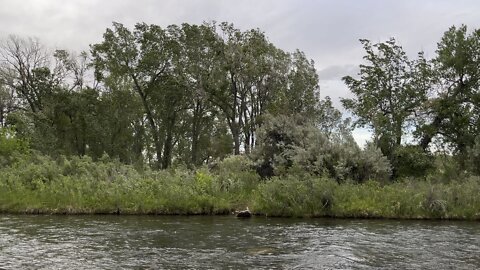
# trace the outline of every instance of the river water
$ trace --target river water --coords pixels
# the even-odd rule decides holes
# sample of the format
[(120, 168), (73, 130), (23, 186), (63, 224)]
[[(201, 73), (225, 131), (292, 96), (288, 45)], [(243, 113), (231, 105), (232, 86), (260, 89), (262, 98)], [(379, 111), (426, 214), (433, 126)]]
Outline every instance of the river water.
[(357, 220), (315, 219), (287, 219), (256, 217), (249, 219), (238, 219), (232, 216), (211, 217), (207, 216), (80, 216), (0, 215), (0, 269), (437, 269), (480, 269), (480, 222), (438, 221)]

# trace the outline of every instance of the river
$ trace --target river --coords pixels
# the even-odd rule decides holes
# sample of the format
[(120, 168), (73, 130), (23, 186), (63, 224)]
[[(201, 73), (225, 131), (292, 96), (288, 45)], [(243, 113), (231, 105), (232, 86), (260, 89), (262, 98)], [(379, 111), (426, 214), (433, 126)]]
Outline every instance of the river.
[(0, 215), (0, 269), (393, 269), (480, 269), (480, 222), (444, 221), (357, 220), (319, 219), (289, 219), (256, 217), (249, 219), (238, 219), (232, 216), (87, 216)]

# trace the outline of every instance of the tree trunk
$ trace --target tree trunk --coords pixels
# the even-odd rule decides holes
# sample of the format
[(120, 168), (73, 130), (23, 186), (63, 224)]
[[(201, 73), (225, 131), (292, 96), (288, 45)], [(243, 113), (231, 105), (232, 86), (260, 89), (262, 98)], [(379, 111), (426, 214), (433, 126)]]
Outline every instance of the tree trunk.
[(161, 164), (162, 150), (163, 146), (160, 141), (159, 136), (159, 131), (155, 122), (155, 121), (154, 117), (147, 100), (147, 97), (142, 88), (138, 82), (136, 76), (132, 75), (132, 78), (134, 82), (136, 91), (140, 95), (145, 112), (148, 121), (150, 126), (154, 143), (156, 155), (156, 168), (161, 168)]
[(238, 127), (235, 131), (234, 135), (233, 133), (234, 141), (234, 155), (240, 155), (240, 141)]
[(437, 115), (431, 125), (432, 128), (433, 126), (434, 131), (425, 133), (420, 142), (420, 145), (424, 151), (426, 151), (434, 136), (438, 131), (440, 127), (440, 125), (442, 121), (442, 117), (441, 117), (438, 115)]
[(162, 164), (162, 169), (166, 169), (171, 166), (172, 150), (173, 135), (171, 131), (169, 132), (168, 132), (166, 137), (163, 155)]
[(176, 114), (174, 112), (173, 115), (170, 117), (168, 119), (166, 134), (166, 139), (165, 139), (163, 155), (162, 165), (162, 169), (166, 169), (170, 167), (172, 158), (173, 142), (173, 134), (175, 123), (176, 118)]
[(233, 139), (234, 143), (234, 155), (239, 155), (240, 153), (240, 130), (237, 123), (236, 123), (234, 119), (233, 121), (229, 121), (229, 124)]
[(242, 114), (240, 113), (238, 114), (239, 118), (238, 122), (236, 121), (238, 102), (237, 98), (238, 92), (237, 81), (236, 83), (235, 77), (233, 73), (231, 73), (231, 77), (233, 102), (233, 110), (232, 121), (231, 130), (234, 142), (234, 155), (239, 155), (240, 153), (240, 135), (241, 121)]
[(162, 149), (162, 145), (159, 140), (158, 138), (158, 134), (157, 134), (155, 135), (154, 136), (154, 140), (156, 156), (156, 166), (154, 166), (158, 169), (159, 169), (163, 168), (161, 167)]
[(198, 165), (199, 138), (200, 132), (200, 127), (202, 119), (202, 113), (203, 111), (201, 101), (197, 100), (194, 111), (192, 125), (192, 134), (191, 155), (191, 164), (195, 166), (196, 165)]

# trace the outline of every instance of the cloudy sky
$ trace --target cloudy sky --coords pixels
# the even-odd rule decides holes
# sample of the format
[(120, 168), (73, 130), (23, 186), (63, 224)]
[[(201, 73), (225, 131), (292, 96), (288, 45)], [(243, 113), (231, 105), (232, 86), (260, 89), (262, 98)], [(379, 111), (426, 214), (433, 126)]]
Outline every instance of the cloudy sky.
[[(425, 51), (427, 56), (433, 56), (436, 45), (442, 35), (450, 26), (465, 24), (471, 29), (480, 28), (480, 1), (476, 0), (362, 0), (255, 0), (232, 1), (222, 0), (92, 0), (0, 0), (0, 38), (10, 34), (38, 37), (43, 43), (52, 48), (63, 48), (75, 51), (88, 50), (88, 45), (100, 41), (105, 30), (114, 20), (130, 27), (139, 21), (164, 26), (186, 22), (199, 24), (205, 21), (229, 21), (240, 29), (261, 28), (276, 46), (288, 51), (292, 51), (298, 48), (306, 53), (308, 57), (314, 60), (320, 77), (321, 96), (330, 95), (338, 107), (338, 98), (348, 96), (348, 90), (339, 79), (345, 75), (354, 75), (362, 59), (363, 51), (357, 39), (364, 38), (377, 42), (394, 36), (411, 56), (415, 55), (418, 51)], [(370, 136), (366, 130), (356, 130), (355, 137), (361, 143)]]

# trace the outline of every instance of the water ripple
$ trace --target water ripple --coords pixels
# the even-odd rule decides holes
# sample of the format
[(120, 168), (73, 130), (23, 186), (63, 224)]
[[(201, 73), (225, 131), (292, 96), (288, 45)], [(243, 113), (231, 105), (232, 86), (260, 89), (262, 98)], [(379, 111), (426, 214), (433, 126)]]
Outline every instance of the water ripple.
[(408, 269), (480, 269), (480, 223), (474, 222), (406, 221), (366, 220), (299, 219), (277, 219), (257, 218), (242, 220), (231, 217), (176, 217), (134, 216), (17, 216), (5, 215), (0, 217), (0, 269), (219, 269)]

